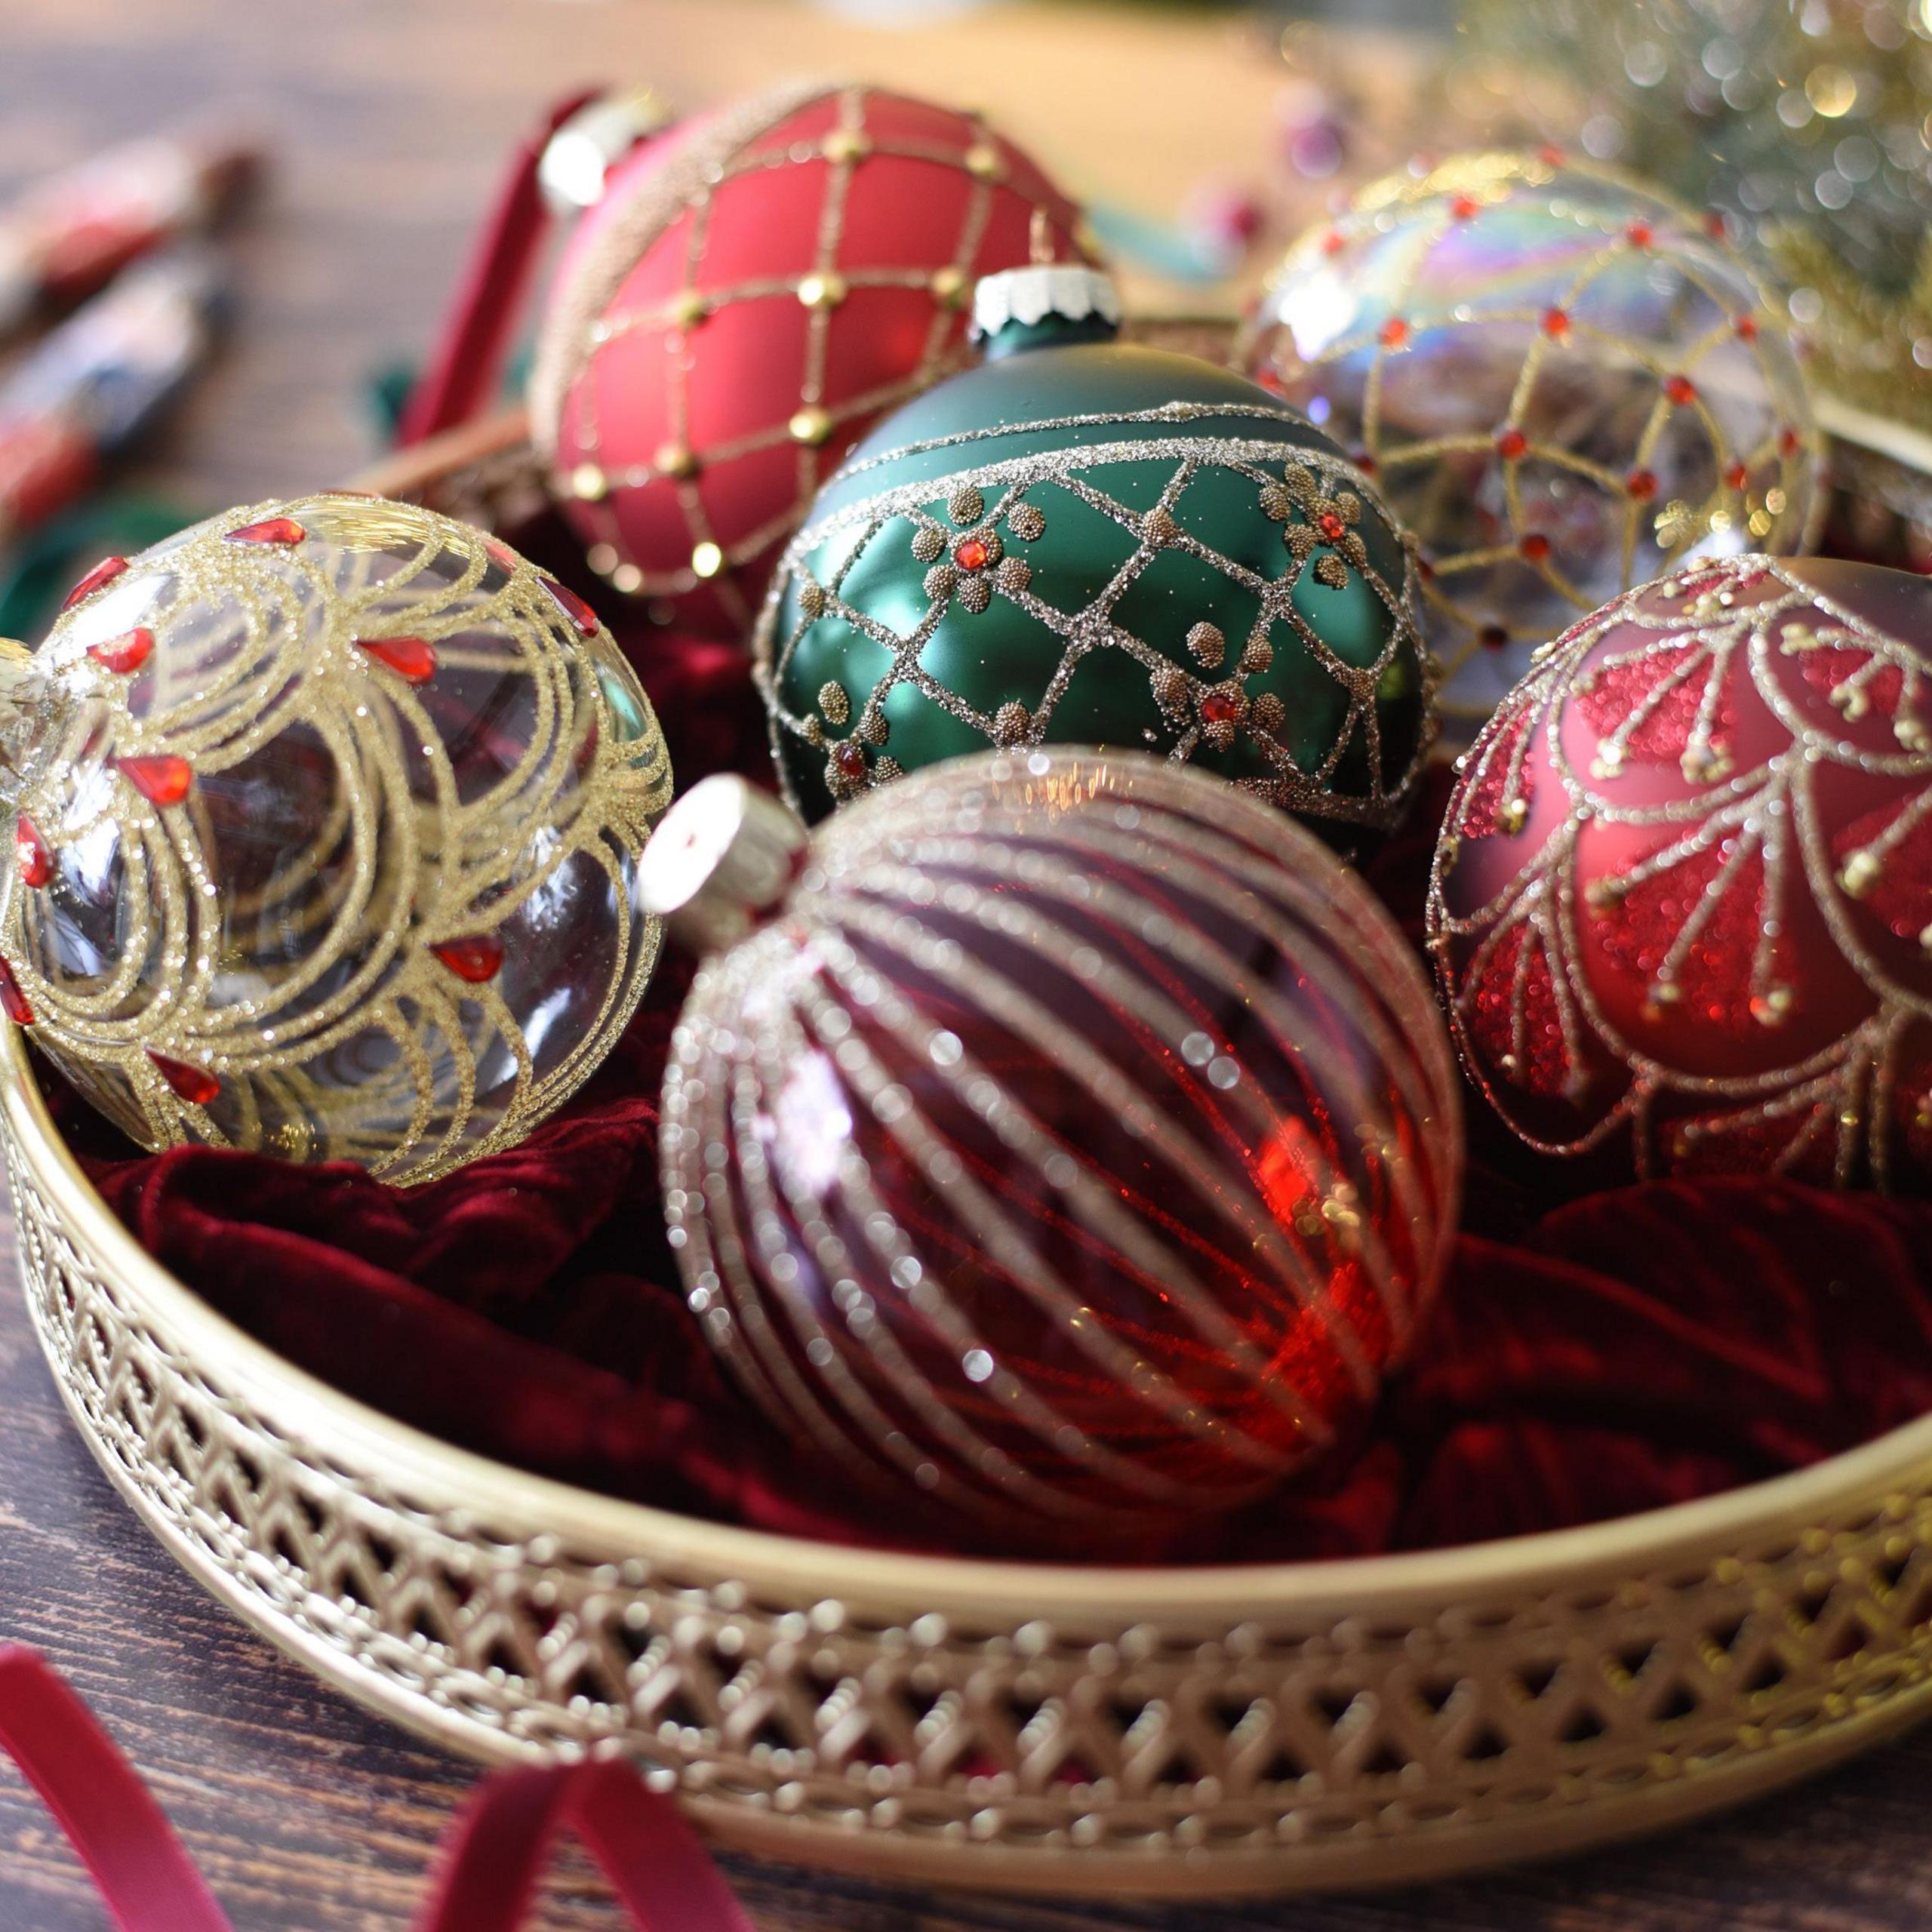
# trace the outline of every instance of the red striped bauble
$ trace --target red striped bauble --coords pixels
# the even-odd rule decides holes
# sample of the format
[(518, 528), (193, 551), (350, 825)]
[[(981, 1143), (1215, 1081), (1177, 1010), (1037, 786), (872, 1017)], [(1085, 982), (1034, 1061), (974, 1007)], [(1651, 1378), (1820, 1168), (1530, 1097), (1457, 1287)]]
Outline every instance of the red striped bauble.
[(955, 761), (870, 795), (820, 826), (789, 894), (768, 923), (703, 970), (682, 1014), (665, 1084), (663, 1161), (668, 1217), (691, 1306), (747, 1392), (800, 1442), (860, 1477), (999, 1522), (1004, 1534), (1060, 1541), (1231, 1507), (1277, 1485), (1355, 1429), (1411, 1343), (1435, 1287), (1457, 1210), (1462, 1155), (1457, 1082), (1447, 1038), (1419, 966), (1380, 903), (1316, 838), (1210, 777), (1144, 757), (1049, 748)]

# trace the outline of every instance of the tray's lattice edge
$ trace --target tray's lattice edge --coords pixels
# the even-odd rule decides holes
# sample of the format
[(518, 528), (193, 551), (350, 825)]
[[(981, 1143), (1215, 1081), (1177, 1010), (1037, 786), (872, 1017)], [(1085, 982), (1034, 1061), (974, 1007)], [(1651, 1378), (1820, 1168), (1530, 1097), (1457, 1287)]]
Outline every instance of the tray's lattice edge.
[(514, 1539), (285, 1435), (213, 1381), (61, 1220), (11, 1135), (7, 1148), (35, 1327), (72, 1413), (116, 1484), (182, 1563), (248, 1620), (366, 1704), (485, 1758), (607, 1750), (632, 1756), (726, 1840), (849, 1866), (957, 1882), (1202, 1892), (1414, 1877), (1611, 1836), (1775, 1783), (1912, 1718), (1932, 1694), (1932, 1471), (1887, 1484), (1835, 1521), (1770, 1533), (1754, 1546), (1583, 1590), (1457, 1595), (1402, 1617), (1297, 1614), (1213, 1628), (1213, 1617), (1060, 1635), (1047, 1620), (855, 1623), (835, 1602), (761, 1603), (733, 1578), (578, 1555), (544, 1536)]

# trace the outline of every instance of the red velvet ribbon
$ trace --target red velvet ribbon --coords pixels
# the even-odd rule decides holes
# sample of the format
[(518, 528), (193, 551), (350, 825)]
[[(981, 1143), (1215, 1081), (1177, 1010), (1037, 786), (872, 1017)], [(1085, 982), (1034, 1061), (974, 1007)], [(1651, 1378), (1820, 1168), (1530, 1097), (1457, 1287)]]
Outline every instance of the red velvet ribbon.
[(485, 405), (500, 381), (511, 331), (521, 307), (549, 217), (537, 177), (541, 158), (548, 141), (569, 118), (598, 97), (599, 90), (580, 91), (558, 101), (512, 154), (495, 202), (460, 279), (429, 361), (403, 408), (395, 440), (404, 448), (470, 420)]
[[(750, 1922), (692, 1830), (669, 1800), (649, 1792), (629, 1766), (601, 1762), (507, 1770), (481, 1783), (445, 1838), (417, 1932), (515, 1932), (561, 1832), (573, 1830), (592, 1853), (641, 1932), (753, 1932)], [(234, 1932), (149, 1792), (81, 1700), (35, 1651), (0, 1644), (0, 1740), (64, 1830), (122, 1932)]]

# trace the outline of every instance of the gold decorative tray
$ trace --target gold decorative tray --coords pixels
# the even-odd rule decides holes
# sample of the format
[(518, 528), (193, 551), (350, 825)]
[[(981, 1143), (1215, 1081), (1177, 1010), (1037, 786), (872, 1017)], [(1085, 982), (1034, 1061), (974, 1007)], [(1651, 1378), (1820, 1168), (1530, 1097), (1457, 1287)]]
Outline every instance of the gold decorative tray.
[[(885, 1878), (1036, 1891), (1201, 1897), (1404, 1881), (1587, 1844), (1681, 1820), (1813, 1771), (1914, 1721), (1932, 1702), (1932, 1417), (1810, 1469), (1709, 1500), (1591, 1527), (1440, 1552), (1321, 1563), (1155, 1571), (891, 1556), (718, 1526), (556, 1484), (452, 1448), (341, 1396), (245, 1336), (144, 1254), (92, 1189), (49, 1119), (17, 1031), (0, 1040), (0, 1115), (35, 1326), (75, 1420), (118, 1487), (181, 1564), (254, 1627), (355, 1700), (451, 1746), (488, 1759), (608, 1751), (635, 1758), (721, 1843)], [(503, 417), (368, 480), (474, 515), (511, 513), (534, 478), (515, 418)]]

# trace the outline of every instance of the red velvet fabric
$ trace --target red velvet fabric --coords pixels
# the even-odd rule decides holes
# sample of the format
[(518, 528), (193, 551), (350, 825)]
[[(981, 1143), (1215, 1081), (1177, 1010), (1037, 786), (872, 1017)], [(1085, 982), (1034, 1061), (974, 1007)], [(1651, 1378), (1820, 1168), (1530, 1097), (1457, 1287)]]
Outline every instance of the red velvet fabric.
[[(1510, 1142), (1473, 1099), (1466, 1230), (1425, 1345), (1355, 1450), (1242, 1514), (1107, 1554), (1149, 1561), (1255, 1561), (1435, 1546), (1575, 1524), (1690, 1498), (1778, 1473), (1842, 1450), (1932, 1408), (1932, 1204), (1737, 1180), (1592, 1187), (1614, 1175), (1536, 1159)], [(840, 1540), (904, 1543), (903, 1513), (869, 1505), (840, 1481), (817, 1485), (792, 1447), (737, 1398), (685, 1310), (660, 1221), (655, 1170), (655, 1098), (669, 1032), (690, 971), (669, 958), (620, 1051), (566, 1112), (521, 1146), (417, 1191), (396, 1192), (359, 1174), (199, 1149), (131, 1158), (75, 1105), (66, 1117), (104, 1195), (149, 1251), (248, 1331), (337, 1387), (456, 1443), (542, 1473), (696, 1515)], [(681, 784), (721, 767), (764, 771), (764, 732), (741, 652), (658, 633), (629, 641), (665, 725)], [(1376, 859), (1370, 875), (1414, 929), (1439, 796)], [(1027, 1553), (1020, 1524), (1009, 1541), (964, 1530), (943, 1546)]]

